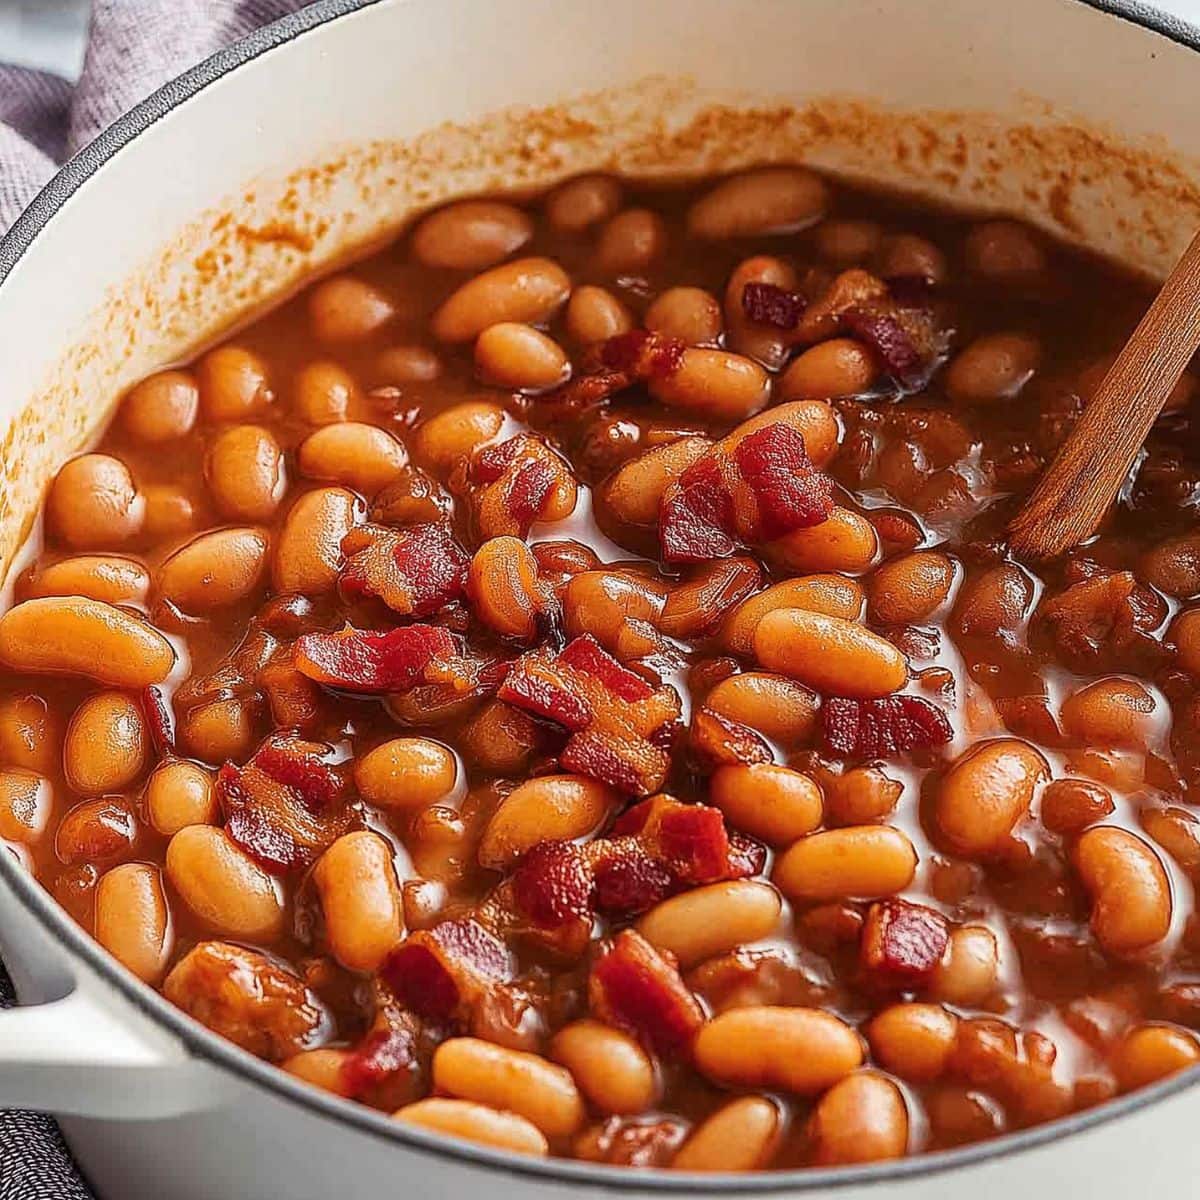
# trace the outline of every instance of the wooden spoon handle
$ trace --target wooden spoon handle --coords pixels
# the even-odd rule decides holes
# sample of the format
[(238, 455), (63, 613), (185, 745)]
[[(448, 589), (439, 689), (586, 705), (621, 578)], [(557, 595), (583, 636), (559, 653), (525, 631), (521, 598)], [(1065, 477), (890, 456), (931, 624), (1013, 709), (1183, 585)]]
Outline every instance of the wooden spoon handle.
[(1157, 416), (1200, 343), (1200, 235), (1196, 234), (1033, 492), (1009, 527), (1011, 549), (1020, 557), (1040, 559), (1054, 557), (1092, 534), (1120, 489)]

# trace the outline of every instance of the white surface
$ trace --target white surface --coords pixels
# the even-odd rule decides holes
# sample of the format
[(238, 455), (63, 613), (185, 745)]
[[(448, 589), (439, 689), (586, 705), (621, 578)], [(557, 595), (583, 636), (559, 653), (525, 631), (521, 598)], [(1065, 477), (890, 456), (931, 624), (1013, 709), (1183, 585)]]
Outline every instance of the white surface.
[(73, 79), (78, 75), (82, 62), (89, 7), (88, 0), (0, 0), (0, 61), (46, 69)]

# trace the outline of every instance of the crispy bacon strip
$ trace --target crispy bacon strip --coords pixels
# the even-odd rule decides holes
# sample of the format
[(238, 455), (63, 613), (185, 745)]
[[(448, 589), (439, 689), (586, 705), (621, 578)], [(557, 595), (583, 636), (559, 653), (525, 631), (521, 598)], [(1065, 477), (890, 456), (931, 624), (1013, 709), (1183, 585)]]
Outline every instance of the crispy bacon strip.
[(915, 750), (932, 748), (949, 742), (953, 737), (953, 729), (944, 711), (923, 697), (895, 695), (880, 699), (862, 700), (832, 697), (825, 700), (821, 713), (824, 747), (833, 754), (856, 759), (874, 759), (892, 757)]
[(349, 627), (337, 633), (304, 635), (295, 642), (294, 663), (302, 674), (325, 686), (366, 694), (406, 691), (427, 678), (426, 674), (434, 664), (451, 658), (455, 653), (455, 642), (447, 629), (429, 625), (417, 624), (385, 631), (360, 630)]
[(815, 469), (806, 452), (803, 435), (784, 422), (774, 422), (741, 436), (731, 435), (715, 445), (667, 488), (659, 508), (659, 534), (665, 560), (673, 562), (701, 561), (732, 555), (744, 544), (750, 545), (776, 539), (796, 530), (826, 521), (834, 506), (831, 479)]
[(428, 616), (464, 595), (469, 558), (444, 524), (426, 523), (398, 530), (377, 526), (364, 526), (354, 529), (343, 539), (342, 549), (348, 560), (340, 573), (340, 586), (347, 597), (376, 597), (402, 616)]
[(588, 634), (575, 639), (556, 656), (540, 650), (522, 655), (513, 665), (499, 691), (499, 698), (533, 715), (557, 723), (571, 734), (559, 758), (563, 766), (635, 795), (651, 793), (663, 785), (670, 762), (669, 753), (649, 739), (681, 714), (679, 695), (671, 687), (652, 687), (645, 679), (622, 666)]
[(868, 913), (860, 945), (862, 967), (875, 982), (897, 988), (915, 988), (927, 983), (944, 954), (949, 938), (948, 924), (943, 916), (931, 908), (901, 899), (890, 899), (873, 904)]

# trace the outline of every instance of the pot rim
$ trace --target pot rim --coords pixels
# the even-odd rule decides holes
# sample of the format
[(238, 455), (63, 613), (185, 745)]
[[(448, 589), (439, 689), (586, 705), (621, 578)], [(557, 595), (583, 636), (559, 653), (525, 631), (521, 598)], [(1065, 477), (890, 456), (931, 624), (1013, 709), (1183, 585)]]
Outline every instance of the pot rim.
[[(537, 1159), (456, 1140), (396, 1121), (384, 1113), (322, 1091), (261, 1060), (199, 1024), (126, 970), (78, 925), (12, 856), (0, 853), (0, 876), (53, 940), (83, 962), (153, 1022), (165, 1028), (198, 1058), (309, 1111), (377, 1138), (397, 1142), (426, 1155), (523, 1176), (580, 1183), (611, 1192), (653, 1192), (661, 1194), (792, 1193), (886, 1183), (943, 1173), (996, 1159), (1097, 1128), (1200, 1084), (1200, 1066), (1131, 1094), (1063, 1118), (978, 1143), (882, 1163), (754, 1173), (708, 1174), (642, 1170), (556, 1158)], [(321, 0), (254, 32), (172, 79), (114, 122), (57, 171), (0, 241), (0, 286), (64, 203), (117, 153), (168, 113), (235, 69), (329, 23), (374, 6), (382, 0)], [(1149, 30), (1200, 53), (1200, 28), (1138, 0), (1067, 0)]]

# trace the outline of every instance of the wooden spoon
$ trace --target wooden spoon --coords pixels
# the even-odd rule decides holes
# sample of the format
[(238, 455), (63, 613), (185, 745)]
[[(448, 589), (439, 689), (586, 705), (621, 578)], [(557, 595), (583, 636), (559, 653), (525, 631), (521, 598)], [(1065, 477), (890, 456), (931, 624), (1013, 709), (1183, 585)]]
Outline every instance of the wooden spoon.
[(1196, 234), (1028, 499), (1009, 526), (1010, 546), (1018, 556), (1035, 560), (1053, 557), (1089, 537), (1096, 529), (1125, 480), (1150, 429), (1200, 343), (1200, 235)]

